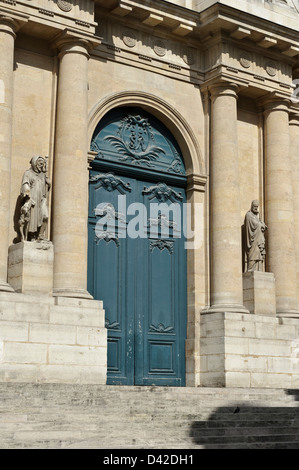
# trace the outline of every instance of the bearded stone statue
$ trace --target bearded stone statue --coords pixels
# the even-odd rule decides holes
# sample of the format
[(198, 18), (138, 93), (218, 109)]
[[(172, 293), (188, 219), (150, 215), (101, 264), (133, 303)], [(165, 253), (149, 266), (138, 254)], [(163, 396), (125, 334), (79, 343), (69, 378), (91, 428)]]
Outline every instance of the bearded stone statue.
[(265, 244), (265, 238), (264, 233), (267, 229), (266, 224), (260, 220), (259, 215), (259, 203), (257, 200), (253, 200), (251, 205), (251, 209), (246, 213), (245, 220), (246, 251), (247, 259), (247, 272), (256, 271), (261, 271), (265, 257), (266, 253)]

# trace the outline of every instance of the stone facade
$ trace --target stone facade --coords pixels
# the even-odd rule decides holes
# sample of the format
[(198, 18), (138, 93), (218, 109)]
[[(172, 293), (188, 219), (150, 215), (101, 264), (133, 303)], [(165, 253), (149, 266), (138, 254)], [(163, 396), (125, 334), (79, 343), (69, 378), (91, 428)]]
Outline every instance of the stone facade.
[[(142, 0), (0, 0), (0, 219), (0, 381), (28, 382), (106, 383), (107, 341), (102, 302), (93, 300), (87, 289), (87, 243), (88, 169), (94, 155), (88, 150), (97, 123), (111, 110), (121, 106), (136, 106), (154, 115), (173, 133), (181, 149), (188, 178), (187, 197), (190, 204), (196, 236), (195, 249), (188, 250), (188, 287), (186, 359), (186, 383), (190, 386), (299, 387), (299, 260), (298, 189), (299, 111), (296, 92), (299, 69), (299, 1), (241, 0), (185, 0), (180, 1)], [(49, 208), (48, 238), (53, 242), (54, 257), (28, 255), (27, 242), (20, 244), (17, 234), (15, 216), (22, 175), (32, 155), (49, 155), (49, 175), (53, 183), (48, 202)], [(265, 273), (248, 278), (244, 268), (245, 261), (242, 240), (244, 217), (253, 199), (259, 199), (262, 218), (267, 224)], [(41, 291), (35, 285), (39, 270), (44, 274)]]

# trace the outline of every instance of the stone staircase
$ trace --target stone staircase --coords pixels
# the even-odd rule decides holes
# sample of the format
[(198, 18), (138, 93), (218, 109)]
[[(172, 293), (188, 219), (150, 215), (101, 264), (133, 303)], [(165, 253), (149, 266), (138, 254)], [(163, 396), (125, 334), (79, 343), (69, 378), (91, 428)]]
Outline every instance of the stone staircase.
[(299, 449), (299, 390), (256, 389), (176, 388), (152, 387), (127, 387), (90, 385), (34, 384), (0, 383), (0, 449), (184, 449), (255, 449)]

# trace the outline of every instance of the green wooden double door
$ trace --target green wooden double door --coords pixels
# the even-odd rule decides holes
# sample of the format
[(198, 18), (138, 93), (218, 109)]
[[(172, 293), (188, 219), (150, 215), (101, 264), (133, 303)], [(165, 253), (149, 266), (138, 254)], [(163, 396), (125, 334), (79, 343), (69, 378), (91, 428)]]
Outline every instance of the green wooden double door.
[(108, 384), (179, 386), (185, 385), (185, 349), (187, 314), (186, 298), (187, 282), (186, 275), (185, 222), (186, 204), (185, 193), (186, 177), (179, 147), (172, 136), (164, 126), (152, 116), (139, 109), (120, 108), (108, 114), (99, 124), (94, 134), (91, 148), (98, 153), (90, 170), (89, 216), (88, 289), (95, 298), (103, 301), (108, 332)]

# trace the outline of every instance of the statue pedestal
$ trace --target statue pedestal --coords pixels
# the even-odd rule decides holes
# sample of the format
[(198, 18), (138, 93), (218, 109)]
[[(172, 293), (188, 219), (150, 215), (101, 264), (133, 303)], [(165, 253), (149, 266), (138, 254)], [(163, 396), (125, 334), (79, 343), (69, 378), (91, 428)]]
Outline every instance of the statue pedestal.
[(255, 271), (243, 273), (243, 302), (251, 314), (272, 316), (276, 316), (276, 302), (275, 281), (274, 274), (265, 272)]
[(50, 241), (32, 242), (28, 242), (24, 241), (10, 246), (8, 256), (8, 283), (14, 288), (15, 292), (27, 294), (43, 294), (52, 295), (53, 285), (53, 270), (54, 252), (53, 245)]

